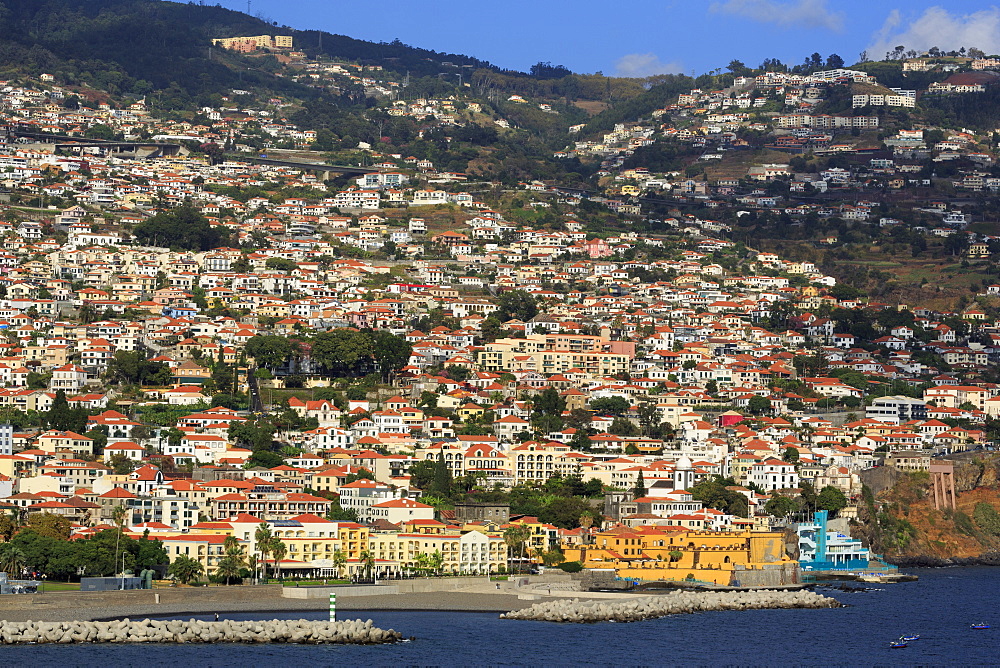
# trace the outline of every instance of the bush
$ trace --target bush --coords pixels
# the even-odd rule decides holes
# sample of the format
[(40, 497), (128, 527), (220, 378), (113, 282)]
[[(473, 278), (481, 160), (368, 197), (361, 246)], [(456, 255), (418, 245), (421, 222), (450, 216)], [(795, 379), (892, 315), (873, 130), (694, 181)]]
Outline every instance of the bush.
[(953, 517), (956, 528), (961, 533), (971, 536), (975, 536), (976, 532), (972, 521), (968, 515), (960, 511), (956, 511)]
[(1000, 535), (1000, 516), (992, 505), (988, 503), (982, 502), (976, 505), (974, 509), (973, 516), (976, 525), (985, 532), (991, 535), (996, 536)]
[(557, 566), (565, 572), (570, 573), (575, 573), (579, 572), (583, 570), (583, 566), (581, 562), (577, 561), (570, 562), (565, 562)]

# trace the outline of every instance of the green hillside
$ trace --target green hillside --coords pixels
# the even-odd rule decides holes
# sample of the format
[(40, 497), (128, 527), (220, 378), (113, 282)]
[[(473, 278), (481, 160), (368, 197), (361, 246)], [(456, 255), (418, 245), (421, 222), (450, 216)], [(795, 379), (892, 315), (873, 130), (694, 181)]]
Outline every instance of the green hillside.
[(256, 18), (223, 7), (147, 0), (0, 0), (0, 71), (9, 76), (20, 71), (48, 71), (71, 83), (83, 84), (117, 95), (142, 95), (155, 91), (166, 91), (167, 106), (182, 107), (196, 105), (199, 97), (230, 87), (260, 86), (275, 91), (309, 97), (310, 90), (273, 75), (279, 69), (273, 59), (252, 59), (210, 48), (212, 38), (260, 34), (292, 34), (298, 48), (312, 54), (320, 52), (330, 57), (377, 65), (415, 77), (436, 76), (445, 62), (477, 68), (491, 68), (491, 64), (474, 58), (414, 48), (398, 42), (380, 44), (327, 33), (280, 28)]

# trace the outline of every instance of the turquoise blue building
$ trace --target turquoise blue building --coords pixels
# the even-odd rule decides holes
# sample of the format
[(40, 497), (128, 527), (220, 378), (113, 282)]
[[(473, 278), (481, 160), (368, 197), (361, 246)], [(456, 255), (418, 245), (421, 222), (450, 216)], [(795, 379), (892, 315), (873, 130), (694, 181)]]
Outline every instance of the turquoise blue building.
[(814, 522), (799, 523), (796, 528), (798, 538), (800, 567), (805, 571), (836, 570), (862, 570), (867, 569), (872, 556), (868, 548), (863, 547), (861, 541), (827, 529), (828, 511), (822, 510), (814, 513)]

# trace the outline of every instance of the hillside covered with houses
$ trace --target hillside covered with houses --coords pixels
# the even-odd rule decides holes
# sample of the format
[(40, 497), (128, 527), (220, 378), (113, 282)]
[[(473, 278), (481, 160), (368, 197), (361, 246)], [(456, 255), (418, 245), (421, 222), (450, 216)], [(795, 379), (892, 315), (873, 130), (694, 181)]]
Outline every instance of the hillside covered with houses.
[[(880, 467), (920, 482), (933, 462), (994, 447), (1000, 432), (1000, 282), (993, 265), (1000, 237), (992, 195), (1000, 186), (992, 126), (965, 124), (960, 95), (992, 99), (996, 58), (929, 55), (846, 67), (839, 57), (796, 71), (731, 64), (729, 74), (662, 84), (593, 115), (564, 99), (472, 81), (420, 88), (383, 66), (297, 50), (291, 36), (226, 37), (218, 48), (274, 59), (283, 78), (368, 101), (350, 113), (261, 87), (229, 88), (189, 110), (166, 109), (151, 97), (96, 91), (57, 71), (0, 81), (0, 242), (0, 566), (65, 578), (81, 574), (32, 543), (45, 531), (65, 541), (93, 541), (112, 528), (163, 548), (152, 561), (196, 562), (195, 573), (228, 581), (264, 565), (300, 577), (402, 576), (419, 572), (486, 574), (562, 562), (601, 536), (784, 532), (818, 509), (853, 523), (901, 523), (897, 506), (864, 483)], [(870, 547), (901, 554), (908, 541), (904, 530)], [(608, 553), (616, 568), (634, 568), (643, 555)]]

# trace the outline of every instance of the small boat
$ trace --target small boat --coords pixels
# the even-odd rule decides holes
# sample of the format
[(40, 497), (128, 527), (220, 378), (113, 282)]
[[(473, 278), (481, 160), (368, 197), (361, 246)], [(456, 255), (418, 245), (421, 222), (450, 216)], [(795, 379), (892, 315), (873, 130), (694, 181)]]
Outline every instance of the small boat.
[(920, 635), (905, 635), (900, 638), (901, 641), (908, 642), (916, 641), (920, 639)]
[(899, 640), (892, 641), (888, 644), (890, 648), (905, 648), (909, 645), (901, 639)]
[(989, 629), (991, 625), (984, 623), (975, 623), (971, 625), (972, 630), (973, 629)]

